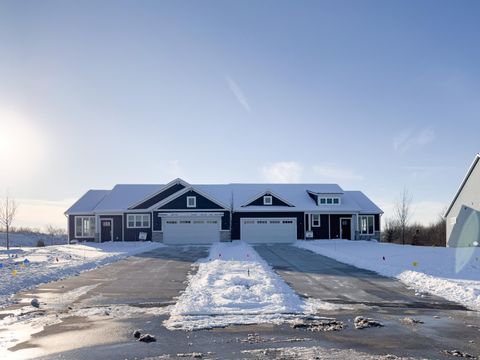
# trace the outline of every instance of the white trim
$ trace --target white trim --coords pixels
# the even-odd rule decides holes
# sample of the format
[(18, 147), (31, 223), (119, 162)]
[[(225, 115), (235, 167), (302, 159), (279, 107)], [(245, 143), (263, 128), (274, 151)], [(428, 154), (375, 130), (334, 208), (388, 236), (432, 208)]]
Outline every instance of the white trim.
[[(359, 230), (359, 235), (374, 235), (375, 233), (375, 217), (376, 216), (368, 214), (370, 215), (359, 215), (359, 225), (358, 232)], [(361, 218), (363, 217), (367, 218), (367, 232), (363, 233), (361, 227)], [(373, 231), (371, 234), (368, 230), (368, 219), (369, 217), (373, 218), (372, 224), (373, 226)]]
[(350, 217), (341, 217), (340, 216), (339, 221), (340, 239), (345, 239), (343, 238), (342, 229), (342, 220), (349, 220), (350, 222), (350, 240), (352, 240), (352, 218)]
[(273, 205), (273, 199), (272, 195), (264, 195), (263, 198), (263, 205), (269, 206)]
[(446, 218), (451, 210), (458, 197), (463, 189), (463, 188), (468, 180), (468, 179), (476, 166), (480, 158), (480, 154), (477, 153), (474, 160), (470, 166), (464, 178), (461, 183), (461, 184), (456, 193), (453, 199), (445, 212), (444, 217)]
[[(136, 214), (132, 214), (128, 213), (127, 215), (126, 213), (126, 228), (129, 229), (150, 229), (152, 224), (151, 213)], [(148, 226), (144, 226), (144, 216), (148, 216)], [(133, 216), (133, 226), (130, 226), (129, 221), (130, 223), (129, 217)], [(139, 226), (135, 225), (137, 224), (137, 217), (141, 217), (140, 221), (141, 225)]]
[(99, 238), (101, 243), (102, 241), (102, 222), (103, 220), (107, 220), (110, 221), (111, 227), (110, 234), (111, 240), (109, 241), (115, 241), (114, 238), (114, 229), (113, 231), (114, 225), (114, 219), (112, 218), (100, 218), (100, 229)]
[[(94, 215), (85, 215), (81, 216), (74, 216), (74, 237), (75, 239), (86, 238), (95, 238), (95, 234), (97, 229), (96, 216)], [(86, 218), (90, 218), (90, 222), (93, 217), (95, 223), (95, 227), (94, 228), (93, 233), (94, 234), (84, 235), (83, 226), (83, 219), (85, 219)], [(77, 219), (81, 219), (81, 234), (83, 235), (78, 236), (77, 233)]]
[(184, 212), (180, 213), (176, 212), (167, 212), (165, 213), (158, 213), (157, 217), (200, 217), (220, 217), (224, 215), (223, 213), (219, 212), (187, 212), (189, 213)]
[[(186, 207), (189, 208), (196, 208), (196, 196), (187, 196), (186, 199)], [(193, 204), (190, 204), (190, 200), (193, 200)]]
[(192, 186), (190, 184), (180, 178), (176, 178), (162, 187), (162, 188), (153, 194), (150, 195), (134, 204), (129, 207), (128, 206), (128, 210), (132, 209), (132, 210), (141, 210), (139, 209), (133, 209), (133, 208), (152, 198), (166, 190), (174, 185), (178, 184), (182, 184), (186, 187)]
[[(245, 207), (249, 205), (252, 202), (259, 199), (261, 197), (266, 195), (270, 195), (275, 197), (288, 205), (288, 207), (297, 207), (291, 203), (280, 196), (276, 193), (272, 191), (267, 189), (267, 190), (260, 193), (259, 193), (241, 205), (239, 206), (241, 207)], [(257, 205), (252, 205), (255, 206), (259, 206)], [(284, 208), (286, 207), (284, 206), (283, 206)]]
[(144, 210), (150, 211), (155, 210), (161, 210), (159, 208), (167, 204), (173, 200), (185, 194), (190, 191), (193, 191), (218, 205), (219, 205), (219, 207), (226, 210), (230, 210), (230, 207), (226, 205), (209, 195), (191, 185), (190, 186), (183, 189), (175, 193), (163, 200), (155, 204), (151, 207), (147, 209)]
[[(310, 214), (311, 216), (311, 227), (321, 227), (321, 214)], [(314, 221), (313, 218), (314, 216), (318, 216), (318, 225), (314, 225)]]
[[(322, 197), (317, 197), (317, 206), (321, 206), (330, 205), (338, 206), (341, 205), (341, 198), (337, 196), (320, 196)], [(334, 199), (338, 199), (338, 203), (334, 203)], [(321, 203), (322, 198), (323, 199), (325, 200), (325, 203)], [(330, 203), (327, 201), (331, 199), (333, 201)]]

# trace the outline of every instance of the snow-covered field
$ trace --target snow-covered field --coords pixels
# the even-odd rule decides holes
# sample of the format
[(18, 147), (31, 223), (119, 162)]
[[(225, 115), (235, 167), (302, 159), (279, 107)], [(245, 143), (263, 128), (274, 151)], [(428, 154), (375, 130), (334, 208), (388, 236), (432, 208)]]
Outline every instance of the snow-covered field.
[(188, 330), (224, 326), (234, 324), (279, 323), (303, 314), (311, 314), (320, 309), (334, 309), (338, 306), (316, 300), (305, 300), (300, 298), (271, 268), (255, 251), (251, 246), (243, 242), (237, 241), (231, 243), (218, 243), (213, 245), (210, 250), (209, 257), (200, 261), (197, 273), (190, 278), (188, 287), (171, 310), (170, 317), (164, 324), (168, 329), (181, 329)]
[(480, 311), (480, 248), (442, 248), (401, 245), (365, 241), (320, 240), (316, 241), (297, 241), (297, 246), (357, 267), (373, 271), (385, 276), (397, 278), (418, 292), (427, 292), (464, 305), (471, 309)]
[(163, 246), (163, 244), (148, 242), (112, 242), (108, 243), (91, 243), (80, 245), (58, 245), (43, 247), (34, 247), (12, 248), (8, 251), (0, 246), (0, 306), (7, 304), (14, 293), (48, 282), (71, 276), (83, 271), (88, 270), (119, 260), (128, 256), (140, 253), (155, 248)]
[[(43, 241), (46, 246), (53, 245), (60, 245), (67, 244), (68, 240), (66, 235), (62, 236), (51, 236), (47, 234), (38, 233), (32, 232), (22, 232), (18, 233), (9, 233), (9, 242), (11, 247), (36, 247), (39, 240)], [(6, 233), (0, 231), (0, 248), (6, 246)]]

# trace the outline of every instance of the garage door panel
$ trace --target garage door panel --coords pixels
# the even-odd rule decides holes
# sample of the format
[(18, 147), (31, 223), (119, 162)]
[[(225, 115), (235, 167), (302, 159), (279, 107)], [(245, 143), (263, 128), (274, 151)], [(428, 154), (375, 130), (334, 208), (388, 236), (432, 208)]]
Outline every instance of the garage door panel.
[(167, 219), (163, 220), (162, 228), (163, 230), (164, 243), (169, 244), (210, 244), (214, 242), (218, 242), (220, 239), (220, 229), (221, 223), (219, 218), (209, 219), (186, 218), (184, 219)]
[(241, 218), (241, 239), (250, 243), (290, 243), (296, 240), (297, 229), (296, 218)]

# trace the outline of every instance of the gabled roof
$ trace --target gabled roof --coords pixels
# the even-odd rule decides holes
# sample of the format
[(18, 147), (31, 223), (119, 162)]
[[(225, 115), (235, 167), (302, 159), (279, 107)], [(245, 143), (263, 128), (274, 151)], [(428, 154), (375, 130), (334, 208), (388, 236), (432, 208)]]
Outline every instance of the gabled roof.
[(162, 207), (179, 197), (190, 191), (193, 191), (198, 194), (201, 195), (217, 205), (221, 208), (226, 209), (230, 209), (229, 202), (223, 203), (208, 193), (198, 188), (200, 187), (190, 185), (190, 186), (184, 188), (184, 189), (180, 190), (168, 197), (154, 205), (147, 210), (151, 210)]
[(446, 211), (443, 217), (447, 217), (455, 202), (463, 189), (471, 174), (480, 160), (480, 154), (476, 154), (476, 155), (469, 169), (454, 197)]
[[(308, 210), (320, 210), (314, 201), (308, 194), (308, 190), (321, 194), (340, 194), (344, 192), (338, 184), (265, 184), (259, 183), (257, 184), (231, 184), (233, 193), (233, 207), (234, 211), (271, 211), (280, 210), (285, 211), (285, 207), (281, 206), (268, 206), (268, 209), (264, 206), (253, 206), (243, 207), (243, 205), (257, 195), (268, 190), (276, 194), (280, 194), (281, 199), (295, 206), (299, 211)], [(358, 211), (358, 207), (352, 203), (350, 207), (340, 205), (336, 205), (335, 209), (337, 210), (341, 207), (346, 210)]]
[[(242, 206), (247, 202), (265, 193), (269, 192), (283, 201), (292, 205), (288, 210), (293, 211), (309, 211), (338, 213), (346, 212), (379, 214), (383, 212), (360, 191), (343, 191), (341, 187), (336, 184), (228, 184), (206, 185), (190, 185), (186, 188), (175, 193), (148, 209), (132, 210), (130, 208), (164, 189), (166, 185), (155, 184), (143, 185), (124, 184), (115, 186), (112, 190), (92, 190), (88, 192), (66, 211), (67, 214), (114, 212), (137, 211), (149, 211), (160, 204), (171, 200), (187, 189), (193, 189), (227, 208), (240, 212), (253, 211), (287, 211), (286, 206)], [(341, 204), (318, 206), (309, 194), (309, 192), (317, 194), (339, 194), (341, 198)]]
[(177, 178), (165, 185), (158, 185), (161, 187), (153, 193), (144, 198), (142, 198), (136, 202), (130, 205), (129, 208), (133, 209), (134, 208), (143, 203), (144, 203), (149, 200), (163, 192), (176, 184), (181, 184), (186, 187), (190, 186), (190, 184), (179, 178)]
[[(242, 206), (241, 204), (242, 207), (251, 206), (253, 205), (248, 205), (253, 202), (266, 195), (271, 195), (276, 198), (282, 202), (286, 204), (279, 207), (285, 208), (285, 206), (290, 207), (295, 207), (295, 206), (278, 194), (268, 189), (267, 190), (255, 195), (250, 199), (246, 201)], [(272, 205), (268, 205), (269, 208)]]
[(85, 194), (67, 210), (66, 209), (65, 214), (84, 214), (89, 213), (104, 199), (106, 195), (111, 192), (108, 190), (90, 190)]

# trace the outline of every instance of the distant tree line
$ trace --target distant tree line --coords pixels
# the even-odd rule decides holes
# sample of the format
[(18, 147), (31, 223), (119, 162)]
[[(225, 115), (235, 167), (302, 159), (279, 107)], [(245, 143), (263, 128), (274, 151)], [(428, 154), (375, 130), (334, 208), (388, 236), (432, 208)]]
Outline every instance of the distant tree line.
[(428, 225), (424, 225), (419, 223), (410, 223), (411, 214), (411, 207), (412, 197), (406, 188), (404, 189), (399, 201), (395, 204), (393, 217), (385, 220), (383, 225), (382, 234), (382, 241), (391, 243), (426, 246), (437, 246), (442, 247), (446, 246), (446, 223), (443, 214), (439, 214), (437, 220)]

